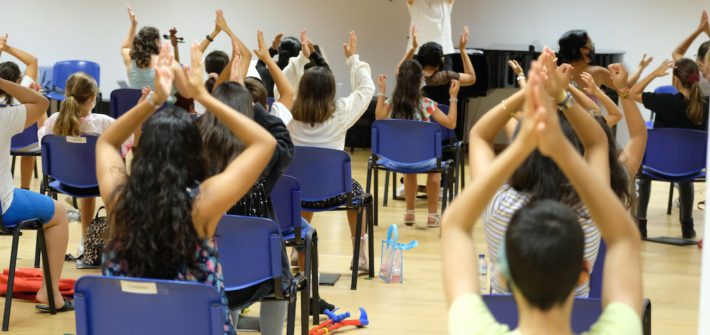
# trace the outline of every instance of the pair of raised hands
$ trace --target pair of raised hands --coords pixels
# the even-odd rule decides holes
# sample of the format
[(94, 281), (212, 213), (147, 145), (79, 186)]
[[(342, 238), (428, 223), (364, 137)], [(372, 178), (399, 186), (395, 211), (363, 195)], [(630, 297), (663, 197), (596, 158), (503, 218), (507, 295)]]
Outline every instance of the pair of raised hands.
[[(465, 50), (469, 40), (469, 36), (470, 34), (468, 26), (464, 26), (464, 31), (459, 37), (459, 49), (461, 50)], [(411, 47), (412, 50), (416, 50), (419, 46), (417, 38), (417, 31), (416, 26), (412, 26), (411, 31), (412, 44)]]
[[(159, 102), (165, 101), (170, 94), (175, 78), (176, 67), (179, 66), (175, 60), (171, 48), (166, 41), (161, 47), (157, 62), (154, 68), (155, 72), (154, 84), (155, 88), (154, 93)], [(196, 99), (198, 99), (205, 94), (209, 94), (204, 85), (203, 78), (204, 66), (202, 60), (202, 54), (198, 43), (193, 43), (191, 47), (191, 65), (178, 70), (183, 70), (187, 81), (187, 88), (190, 95)]]

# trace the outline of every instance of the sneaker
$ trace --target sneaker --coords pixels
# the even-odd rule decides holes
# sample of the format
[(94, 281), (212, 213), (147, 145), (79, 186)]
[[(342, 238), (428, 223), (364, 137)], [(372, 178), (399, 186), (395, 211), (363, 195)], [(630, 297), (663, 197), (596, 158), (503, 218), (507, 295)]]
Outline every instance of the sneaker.
[(399, 198), (404, 198), (405, 195), (404, 186), (403, 184), (400, 184), (397, 190), (396, 195)]
[(77, 247), (77, 255), (80, 255), (77, 257), (81, 257), (84, 253), (84, 242), (83, 237), (82, 237)]
[[(318, 303), (318, 308), (319, 314), (324, 314), (324, 313), (326, 309), (332, 312), (333, 311), (336, 309), (335, 305), (329, 303), (323, 299), (321, 298), (319, 298)], [(312, 300), (314, 298), (311, 298), (311, 302)]]
[(67, 217), (69, 221), (73, 221), (80, 222), (80, 212), (77, 210), (73, 208), (70, 208), (67, 212)]

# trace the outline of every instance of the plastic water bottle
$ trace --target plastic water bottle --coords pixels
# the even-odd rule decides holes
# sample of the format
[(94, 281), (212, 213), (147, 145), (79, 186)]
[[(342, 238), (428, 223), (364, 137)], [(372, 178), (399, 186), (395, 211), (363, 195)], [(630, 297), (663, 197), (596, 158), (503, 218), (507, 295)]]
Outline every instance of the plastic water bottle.
[(481, 294), (489, 294), (488, 281), (488, 265), (484, 254), (479, 254), (478, 259), (479, 284)]

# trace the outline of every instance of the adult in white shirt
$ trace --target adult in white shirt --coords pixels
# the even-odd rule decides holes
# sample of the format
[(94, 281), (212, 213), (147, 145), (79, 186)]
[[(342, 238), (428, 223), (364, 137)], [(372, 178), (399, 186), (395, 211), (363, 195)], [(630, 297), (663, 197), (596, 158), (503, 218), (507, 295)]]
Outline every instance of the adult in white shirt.
[[(41, 89), (36, 83), (38, 76), (38, 61), (36, 57), (25, 51), (11, 46), (7, 44), (8, 38), (7, 33), (3, 36), (0, 36), (0, 53), (4, 52), (14, 57), (25, 65), (25, 72), (23, 75), (19, 67), (15, 62), (9, 61), (0, 63), (0, 78), (19, 84), (25, 87), (30, 87), (36, 90)], [(29, 189), (31, 181), (33, 169), (35, 165), (35, 156), (20, 156), (20, 184), (22, 189)], [(8, 105), (15, 105), (20, 103), (10, 95), (0, 91), (0, 96), (5, 98), (0, 103)], [(35, 143), (19, 150), (29, 152), (39, 150), (39, 143)], [(40, 128), (46, 119), (46, 114), (42, 114), (37, 122)]]
[[(444, 70), (450, 70), (452, 65), (452, 60), (450, 55), (455, 53), (452, 37), (451, 20), (451, 14), (455, 0), (407, 0), (407, 8), (410, 15), (410, 33), (409, 40), (411, 41), (414, 37), (412, 33), (414, 26), (417, 29), (420, 42), (424, 43), (431, 42), (435, 42), (442, 46), (443, 52), (445, 56), (445, 63)], [(406, 48), (409, 49), (409, 42)]]
[[(59, 311), (74, 310), (73, 303), (64, 300), (59, 290), (59, 282), (63, 266), (68, 240), (68, 229), (66, 213), (66, 209), (60, 204), (46, 196), (19, 188), (15, 188), (10, 171), (10, 139), (37, 121), (39, 117), (45, 113), (49, 104), (48, 100), (33, 90), (0, 78), (0, 89), (15, 98), (21, 105), (0, 107), (0, 153), (0, 198), (2, 214), (2, 225), (11, 227), (25, 220), (34, 219), (39, 219), (43, 224), (48, 255), (49, 268), (53, 286), (49, 292), (43, 281), (36, 297), (38, 301), (44, 304), (49, 303), (48, 294), (53, 294), (55, 306)], [(49, 305), (36, 305), (39, 311), (49, 312)]]

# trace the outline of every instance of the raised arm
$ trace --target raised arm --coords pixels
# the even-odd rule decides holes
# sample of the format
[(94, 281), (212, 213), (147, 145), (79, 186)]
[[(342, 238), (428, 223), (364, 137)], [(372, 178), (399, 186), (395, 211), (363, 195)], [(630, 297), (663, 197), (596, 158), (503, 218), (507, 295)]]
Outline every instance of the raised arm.
[(175, 62), (174, 57), (170, 52), (170, 48), (167, 42), (162, 44), (155, 69), (155, 76), (154, 81), (155, 91), (149, 96), (112, 123), (101, 135), (97, 141), (96, 148), (96, 166), (97, 178), (102, 199), (110, 208), (114, 192), (118, 186), (124, 183), (127, 177), (125, 164), (121, 156), (121, 145), (134, 133), (136, 128), (140, 128), (141, 124), (151, 116), (168, 98), (174, 79), (173, 63)]
[(469, 56), (466, 50), (466, 46), (468, 42), (469, 38), (469, 30), (468, 26), (464, 26), (464, 32), (460, 35), (459, 44), (459, 49), (464, 69), (464, 73), (460, 73), (459, 79), (461, 86), (469, 86), (473, 85), (476, 81), (476, 74)]
[(620, 88), (618, 92), (624, 112), (626, 115), (626, 122), (629, 134), (629, 140), (627, 144), (620, 155), (619, 160), (625, 167), (629, 176), (635, 176), (641, 164), (646, 147), (648, 132), (643, 118), (637, 104), (633, 100), (630, 95), (628, 87), (622, 84), (627, 82), (626, 78), (627, 74), (626, 70), (622, 64), (612, 64), (608, 67), (612, 75), (612, 79)]
[(495, 156), (492, 145), (495, 138), (498, 133), (506, 124), (517, 111), (521, 110), (525, 101), (525, 90), (520, 90), (501, 102), (483, 115), (474, 125), (470, 131), (469, 136), (469, 160), (472, 179), (476, 179), (481, 174), (490, 169), (490, 166)]
[(34, 90), (0, 78), (0, 89), (13, 97), (22, 104), (25, 105), (26, 113), (26, 118), (24, 128), (26, 128), (35, 123), (40, 117), (46, 113), (49, 103), (47, 99), (42, 95)]
[(411, 36), (412, 42), (411, 46), (405, 53), (403, 57), (398, 64), (395, 70), (395, 75), (398, 74), (400, 66), (404, 61), (413, 59), (418, 47), (417, 34), (416, 26), (412, 26), (411, 31)]
[(572, 146), (564, 137), (559, 130), (551, 131), (553, 122), (549, 121), (539, 139), (539, 149), (544, 155), (548, 155), (557, 164), (568, 179), (588, 209), (593, 220), (598, 226), (607, 245), (602, 290), (602, 298), (604, 308), (613, 301), (623, 303), (631, 307), (640, 315), (642, 294), (640, 248), (640, 235), (626, 209), (615, 195), (609, 186), (608, 181), (604, 180), (583, 160)]
[(213, 86), (212, 93), (216, 90), (218, 86), (227, 81), (234, 81), (243, 84), (244, 77), (242, 72), (242, 63), (243, 61), (239, 46), (239, 42), (234, 35), (229, 35), (232, 43), (232, 52), (231, 56), (230, 61), (225, 67), (219, 75), (215, 82)]
[(360, 60), (357, 51), (357, 37), (354, 31), (351, 31), (349, 35), (349, 42), (343, 44), (344, 53), (346, 58), (346, 63), (350, 68), (351, 86), (352, 92), (345, 98), (338, 99), (337, 104), (343, 107), (336, 109), (336, 113), (348, 113), (344, 118), (343, 126), (349, 128), (357, 122), (366, 111), (373, 97), (375, 90), (375, 85), (372, 79), (371, 70), (369, 64)]
[(565, 88), (569, 86), (571, 75), (571, 66), (564, 64), (558, 68), (554, 59), (554, 53), (548, 48), (541, 57), (541, 61), (548, 74), (547, 78), (544, 82), (549, 95), (554, 98), (554, 100), (562, 110), (578, 137), (584, 147), (585, 157), (586, 161), (591, 165), (593, 170), (609, 185), (610, 180), (608, 146), (608, 140), (603, 130), (596, 120), (573, 99), (570, 94), (565, 92)]
[[(586, 93), (591, 95), (595, 97), (600, 100), (602, 104), (608, 113), (608, 115), (606, 119), (606, 123), (611, 127), (615, 125), (622, 119), (622, 115), (617, 105), (598, 87), (594, 81), (593, 77), (589, 73), (583, 72), (581, 76), (587, 87), (584, 89)], [(615, 87), (626, 88), (627, 82), (621, 83), (614, 82)]]
[(642, 93), (646, 88), (654, 79), (668, 75), (668, 70), (674, 66), (674, 61), (668, 60), (664, 60), (657, 68), (648, 75), (642, 79), (631, 88), (629, 93), (633, 100), (638, 102), (642, 102)]
[[(642, 58), (638, 65), (636, 69), (633, 73), (628, 79), (625, 86), (628, 87), (635, 85), (643, 72), (653, 60), (653, 57), (649, 57), (648, 58), (646, 54), (643, 54)], [(621, 87), (615, 87), (618, 91)]]
[(10, 46), (7, 42), (8, 35), (6, 33), (4, 36), (0, 36), (0, 53), (4, 51), (21, 61), (26, 67), (25, 76), (29, 77), (36, 82), (38, 77), (38, 61), (36, 57), (27, 52), (17, 48)]
[(456, 80), (452, 80), (450, 86), (449, 95), (450, 93), (449, 108), (449, 113), (447, 114), (443, 113), (440, 109), (436, 109), (432, 112), (431, 116), (436, 122), (449, 129), (455, 129), (457, 122), (457, 113), (458, 105), (457, 107), (458, 100), (457, 98), (460, 87), (460, 83)]
[[(544, 114), (544, 110), (534, 105), (534, 101), (540, 101), (540, 98), (532, 98), (532, 94), (545, 94), (541, 88), (537, 75), (533, 74), (531, 69), (530, 82), (523, 94), (527, 95), (523, 121), (519, 135), (499, 156), (489, 162), (489, 157), (483, 157), (490, 168), (480, 172), (455, 200), (450, 205), (444, 213), (442, 220), (442, 251), (445, 293), (450, 306), (458, 297), (471, 294), (479, 294), (476, 254), (474, 241), (471, 233), (482, 212), (499, 187), (506, 182), (517, 168), (530, 154), (536, 147), (536, 128), (538, 122)], [(477, 145), (471, 142), (471, 146)], [(472, 160), (472, 164), (477, 163)]]
[(259, 60), (265, 64), (273, 80), (275, 85), (280, 93), (278, 101), (290, 110), (293, 105), (295, 93), (294, 89), (283, 72), (278, 66), (271, 56), (269, 51), (266, 47), (262, 31), (257, 31), (258, 49), (254, 49), (254, 53), (259, 59)]
[(218, 23), (217, 15), (216, 13), (215, 22), (215, 26), (213, 30), (210, 34), (206, 35), (205, 39), (199, 44), (200, 52), (204, 53), (209, 45), (210, 45), (219, 34), (221, 31), (221, 29)]
[(516, 76), (516, 80), (521, 88), (524, 88), (526, 84), (526, 78), (523, 70), (520, 64), (514, 59), (509, 59), (508, 62), (509, 67), (512, 69)]
[(185, 69), (192, 93), (196, 100), (228, 127), (233, 134), (245, 147), (244, 151), (231, 162), (222, 172), (207, 179), (200, 185), (200, 195), (195, 201), (193, 209), (193, 220), (197, 232), (206, 236), (213, 236), (214, 232), (221, 217), (230, 208), (250, 189), (270, 160), (277, 141), (262, 127), (247, 117), (214, 98), (206, 89), (202, 80), (203, 67), (202, 56), (198, 44), (193, 44), (191, 51), (191, 69)]
[(379, 87), (378, 93), (376, 109), (375, 114), (376, 120), (383, 120), (388, 118), (392, 106), (385, 104), (386, 90), (386, 82), (387, 76), (381, 73), (378, 77), (378, 89)]
[(133, 40), (136, 34), (136, 30), (138, 22), (135, 14), (131, 6), (128, 4), (127, 8), (130, 21), (130, 27), (128, 33), (121, 46), (121, 55), (123, 60), (126, 67), (130, 66), (131, 62), (130, 52), (132, 48)]
[(683, 58), (687, 50), (698, 36), (705, 32), (710, 38), (710, 25), (708, 17), (708, 13), (705, 9), (701, 14), (700, 21), (698, 27), (675, 48), (672, 53), (672, 57), (673, 61)]
[(238, 47), (239, 52), (242, 58), (242, 67), (241, 72), (244, 76), (248, 71), (252, 56), (250, 49), (246, 47), (238, 37), (232, 31), (227, 24), (222, 11), (218, 9), (217, 14), (217, 23), (223, 31), (227, 33), (230, 38)]

